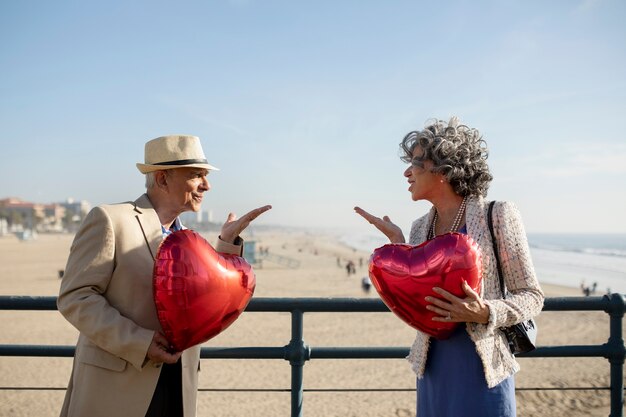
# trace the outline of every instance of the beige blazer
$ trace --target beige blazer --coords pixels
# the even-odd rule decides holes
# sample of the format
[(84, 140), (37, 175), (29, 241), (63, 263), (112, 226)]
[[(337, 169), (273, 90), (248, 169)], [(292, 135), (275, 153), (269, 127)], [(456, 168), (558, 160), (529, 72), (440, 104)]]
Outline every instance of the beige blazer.
[[(488, 202), (481, 198), (469, 198), (466, 210), (466, 223), (468, 235), (476, 241), (481, 249), (483, 265), (483, 281), (481, 295), (491, 311), (488, 324), (467, 323), (467, 332), (476, 346), (476, 350), (482, 362), (486, 380), (488, 387), (492, 388), (520, 369), (519, 365), (510, 351), (505, 337), (499, 328), (516, 324), (539, 314), (543, 306), (544, 296), (536, 278), (520, 213), (513, 203), (507, 202), (500, 202), (495, 206), (493, 214), (494, 230), (498, 244), (505, 284), (510, 293), (504, 301), (500, 289), (492, 243), (487, 221)], [(423, 376), (427, 358), (430, 337), (419, 330), (407, 358), (419, 379)], [(434, 208), (429, 213), (413, 222), (409, 243), (415, 245), (425, 242), (434, 214)]]
[[(161, 329), (153, 299), (152, 282), (154, 259), (162, 239), (161, 223), (146, 194), (133, 202), (96, 207), (88, 214), (74, 238), (61, 286), (57, 304), (62, 315), (80, 331), (72, 372), (61, 413), (62, 417), (144, 417), (150, 403), (160, 374), (161, 366), (146, 360), (146, 354), (155, 330)], [(184, 351), (182, 358), (184, 416), (195, 417), (200, 346), (195, 346)], [(242, 246), (219, 241), (216, 249), (221, 252), (241, 254)]]

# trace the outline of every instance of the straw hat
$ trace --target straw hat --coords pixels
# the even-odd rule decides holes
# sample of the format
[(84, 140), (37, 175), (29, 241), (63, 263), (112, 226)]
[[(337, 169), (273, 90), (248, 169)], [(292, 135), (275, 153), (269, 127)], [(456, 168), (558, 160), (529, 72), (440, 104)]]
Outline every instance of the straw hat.
[(207, 163), (199, 138), (195, 136), (185, 135), (171, 135), (161, 137), (148, 141), (145, 145), (145, 163), (137, 163), (136, 165), (140, 172), (144, 174), (155, 171), (186, 167), (204, 168), (208, 170), (219, 170), (219, 169)]

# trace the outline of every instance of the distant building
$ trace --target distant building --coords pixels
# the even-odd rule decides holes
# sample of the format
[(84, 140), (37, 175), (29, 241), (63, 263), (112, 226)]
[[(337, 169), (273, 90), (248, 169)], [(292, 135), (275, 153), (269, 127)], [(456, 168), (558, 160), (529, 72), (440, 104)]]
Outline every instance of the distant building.
[[(57, 203), (45, 204), (28, 202), (14, 197), (0, 199), (0, 223), (3, 219), (7, 233), (13, 233), (22, 232), (26, 230), (42, 232), (61, 232), (69, 230), (75, 230), (75, 226), (79, 225), (82, 220), (89, 209), (89, 203), (84, 201), (76, 202), (69, 200), (65, 203)], [(4, 230), (5, 229), (0, 229), (0, 233)]]
[(192, 229), (208, 231), (209, 230), (218, 230), (222, 226), (216, 224), (212, 222), (212, 211), (209, 210), (205, 211), (201, 211), (195, 212), (187, 212), (181, 213), (180, 218), (184, 226)]
[(43, 205), (24, 201), (18, 198), (12, 197), (0, 200), (0, 218), (6, 219), (10, 231), (13, 232), (21, 231), (25, 229), (33, 230), (41, 221), (45, 216)]
[(52, 204), (42, 205), (44, 214), (43, 218), (37, 226), (35, 230), (42, 232), (62, 232), (65, 230), (64, 225), (64, 221), (66, 213), (66, 209), (62, 206), (58, 204), (54, 203)]
[(84, 200), (76, 201), (72, 198), (69, 198), (64, 202), (58, 204), (65, 208), (65, 213), (64, 224), (66, 229), (71, 232), (75, 232), (80, 224), (87, 214), (91, 209), (91, 204)]
[(4, 218), (0, 218), (0, 236), (4, 236), (8, 234), (9, 233), (8, 224), (7, 220)]

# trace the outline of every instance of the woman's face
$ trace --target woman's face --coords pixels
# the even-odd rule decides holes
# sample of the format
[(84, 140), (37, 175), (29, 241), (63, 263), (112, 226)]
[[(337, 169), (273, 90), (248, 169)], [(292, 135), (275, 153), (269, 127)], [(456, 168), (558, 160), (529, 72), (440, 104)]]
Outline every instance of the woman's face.
[(413, 163), (405, 170), (404, 175), (407, 179), (410, 185), (408, 189), (411, 195), (413, 201), (424, 200), (430, 200), (434, 192), (438, 190), (444, 183), (444, 177), (440, 174), (431, 172), (433, 165), (432, 161), (428, 160), (421, 161), (420, 159), (423, 154), (422, 147), (416, 146), (413, 151)]

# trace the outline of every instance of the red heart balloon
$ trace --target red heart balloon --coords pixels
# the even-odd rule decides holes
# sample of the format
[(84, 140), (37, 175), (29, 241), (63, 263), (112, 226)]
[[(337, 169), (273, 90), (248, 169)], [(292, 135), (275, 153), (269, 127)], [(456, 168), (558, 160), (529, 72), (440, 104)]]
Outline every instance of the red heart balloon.
[(154, 297), (159, 321), (168, 340), (176, 351), (181, 351), (187, 348), (206, 341), (223, 331), (236, 320), (249, 303), (255, 289), (256, 279), (251, 267), (243, 258), (235, 255), (218, 253), (205, 239), (192, 230), (182, 230), (170, 234), (160, 245), (154, 267), (153, 280)]
[(449, 233), (436, 237), (417, 246), (402, 244), (387, 244), (375, 250), (370, 258), (369, 274), (374, 285), (386, 305), (400, 318), (413, 327), (439, 339), (444, 339), (450, 336), (459, 323), (433, 321), (432, 318), (439, 315), (425, 308), (428, 304), (424, 298), (428, 296), (443, 298), (431, 290), (435, 287), (440, 287), (462, 299), (466, 296), (461, 286), (464, 279), (475, 291), (479, 292), (482, 279), (482, 261), (478, 245), (467, 234)]

